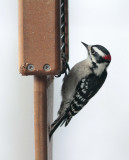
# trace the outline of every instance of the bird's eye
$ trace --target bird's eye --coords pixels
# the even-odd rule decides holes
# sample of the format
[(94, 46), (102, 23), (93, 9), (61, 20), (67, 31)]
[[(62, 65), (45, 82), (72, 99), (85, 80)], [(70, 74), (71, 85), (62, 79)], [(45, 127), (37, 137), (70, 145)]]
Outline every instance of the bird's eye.
[(95, 52), (93, 48), (91, 48), (91, 53), (94, 54)]

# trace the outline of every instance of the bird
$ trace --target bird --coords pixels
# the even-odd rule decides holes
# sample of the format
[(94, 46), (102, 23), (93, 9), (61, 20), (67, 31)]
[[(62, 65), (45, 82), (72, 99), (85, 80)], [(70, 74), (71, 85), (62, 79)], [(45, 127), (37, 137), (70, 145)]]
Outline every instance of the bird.
[(58, 112), (58, 116), (56, 119), (50, 126), (49, 138), (51, 139), (52, 136), (55, 131), (58, 127), (63, 125), (67, 126), (71, 120), (89, 101), (98, 91), (101, 88), (105, 81), (107, 76), (107, 69), (111, 61), (111, 56), (109, 52), (104, 46), (100, 45), (89, 45), (83, 42), (81, 42), (85, 47), (88, 52), (88, 54), (87, 58), (76, 64), (73, 67), (69, 72), (67, 76), (64, 77), (64, 81), (63, 82), (61, 91), (62, 99), (60, 107)]

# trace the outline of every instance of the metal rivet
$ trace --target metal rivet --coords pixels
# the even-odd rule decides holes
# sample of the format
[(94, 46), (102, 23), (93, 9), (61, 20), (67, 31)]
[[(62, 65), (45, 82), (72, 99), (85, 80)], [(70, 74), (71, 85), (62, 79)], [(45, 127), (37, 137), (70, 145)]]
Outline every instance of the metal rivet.
[(34, 70), (34, 65), (33, 64), (29, 64), (27, 67), (27, 70), (32, 71)]
[(51, 68), (49, 64), (45, 64), (43, 68), (46, 72), (51, 70)]

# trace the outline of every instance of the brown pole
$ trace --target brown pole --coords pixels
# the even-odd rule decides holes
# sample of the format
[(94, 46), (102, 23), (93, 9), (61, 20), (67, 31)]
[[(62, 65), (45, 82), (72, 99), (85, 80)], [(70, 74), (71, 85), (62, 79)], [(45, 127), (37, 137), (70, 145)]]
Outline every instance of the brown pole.
[(52, 160), (52, 142), (49, 141), (49, 138), (48, 134), (49, 126), (52, 120), (52, 113), (53, 95), (53, 80), (51, 76), (34, 76), (34, 119), (35, 137), (35, 160)]

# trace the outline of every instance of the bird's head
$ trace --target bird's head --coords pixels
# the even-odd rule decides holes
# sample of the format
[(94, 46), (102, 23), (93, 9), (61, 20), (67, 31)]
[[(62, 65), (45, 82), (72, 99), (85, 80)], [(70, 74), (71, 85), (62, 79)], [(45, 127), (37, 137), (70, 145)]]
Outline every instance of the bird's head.
[(104, 67), (107, 68), (111, 61), (111, 56), (108, 50), (104, 47), (100, 45), (88, 45), (83, 42), (82, 43), (86, 48), (88, 51), (88, 56), (91, 60), (93, 64), (94, 62), (94, 65), (99, 66), (104, 65), (102, 66), (106, 66)]

